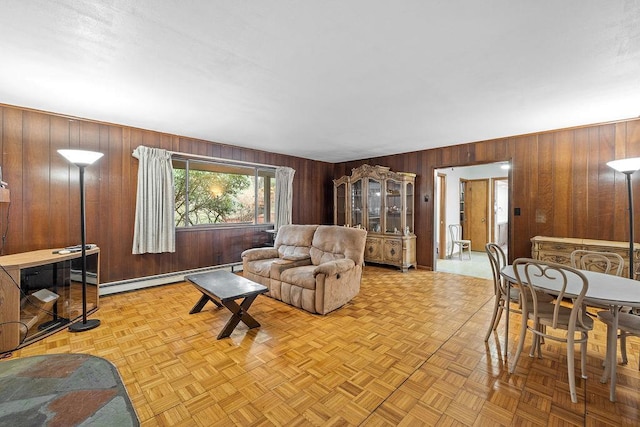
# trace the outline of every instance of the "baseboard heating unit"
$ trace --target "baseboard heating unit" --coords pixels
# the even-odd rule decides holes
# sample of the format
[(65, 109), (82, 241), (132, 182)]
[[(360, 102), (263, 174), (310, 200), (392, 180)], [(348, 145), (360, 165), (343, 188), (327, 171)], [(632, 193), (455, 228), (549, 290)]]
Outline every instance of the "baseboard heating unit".
[(234, 272), (242, 271), (242, 263), (232, 263), (184, 271), (168, 273), (164, 274), (112, 282), (101, 283), (99, 287), (99, 295), (101, 296), (124, 292), (132, 291), (145, 288), (170, 284), (183, 281), (186, 275), (201, 273), (218, 270), (224, 270)]

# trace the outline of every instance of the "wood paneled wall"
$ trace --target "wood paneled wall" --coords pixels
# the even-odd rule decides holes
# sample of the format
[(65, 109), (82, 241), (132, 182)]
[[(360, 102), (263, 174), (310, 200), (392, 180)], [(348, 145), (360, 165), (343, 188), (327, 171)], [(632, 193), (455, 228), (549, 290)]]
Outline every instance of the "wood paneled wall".
[[(625, 176), (606, 166), (606, 162), (617, 158), (640, 157), (640, 119), (623, 121), (478, 142), (336, 164), (335, 175), (341, 176), (364, 163), (387, 166), (393, 170), (416, 173), (416, 200), (415, 231), (417, 238), (417, 261), (420, 267), (432, 268), (434, 256), (434, 168), (464, 166), (503, 161), (511, 161), (510, 183), (509, 252), (510, 259), (532, 255), (530, 238), (537, 235), (623, 241), (628, 241), (628, 208)], [(640, 217), (640, 197), (634, 197), (635, 217)], [(632, 176), (637, 195), (639, 172)], [(514, 216), (514, 208), (520, 208), (520, 216)], [(429, 195), (429, 202), (424, 202), (424, 195)]]
[(247, 149), (123, 126), (72, 118), (0, 104), (0, 143), (3, 180), (8, 182), (11, 193), (11, 205), (0, 204), (0, 231), (6, 235), (1, 253), (10, 254), (39, 249), (63, 247), (80, 242), (80, 203), (79, 174), (77, 167), (69, 164), (56, 150), (64, 148), (76, 148), (99, 151), (106, 155), (85, 171), (87, 227), (87, 241), (101, 247), (101, 282), (110, 282), (240, 261), (240, 253), (245, 249), (262, 245), (269, 239), (263, 231), (271, 227), (244, 227), (209, 230), (179, 231), (176, 237), (176, 253), (131, 255), (134, 223), (138, 162), (131, 154), (137, 146), (142, 145), (182, 152), (258, 163), (293, 167), (296, 171), (293, 187), (295, 193), (306, 197), (294, 197), (293, 218), (294, 223), (328, 224), (332, 222), (332, 184), (334, 165), (290, 156)]
[[(530, 255), (530, 237), (541, 235), (626, 241), (628, 233), (627, 200), (625, 177), (605, 165), (607, 161), (617, 158), (640, 156), (640, 119), (630, 120), (485, 141), (335, 164), (321, 162), (122, 126), (0, 105), (0, 137), (3, 180), (9, 182), (11, 206), (0, 205), (0, 232), (6, 234), (2, 253), (7, 254), (79, 243), (79, 194), (78, 171), (55, 151), (61, 148), (80, 148), (101, 151), (106, 155), (86, 171), (87, 239), (101, 247), (101, 276), (103, 283), (239, 261), (242, 250), (263, 244), (268, 236), (259, 228), (236, 228), (212, 230), (178, 231), (175, 254), (131, 255), (137, 179), (137, 160), (130, 155), (139, 144), (196, 154), (295, 168), (293, 219), (295, 223), (332, 223), (332, 180), (365, 163), (387, 166), (393, 170), (416, 173), (415, 231), (418, 237), (417, 260), (420, 267), (433, 268), (434, 169), (511, 160), (510, 185), (510, 258)], [(640, 197), (635, 197), (635, 212), (640, 212)], [(514, 217), (514, 208), (520, 208), (521, 215)]]

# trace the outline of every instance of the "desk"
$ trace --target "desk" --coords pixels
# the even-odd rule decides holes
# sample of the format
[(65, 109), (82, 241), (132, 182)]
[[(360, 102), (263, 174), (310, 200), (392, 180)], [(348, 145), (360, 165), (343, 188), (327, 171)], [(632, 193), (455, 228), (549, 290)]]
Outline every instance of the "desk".
[[(71, 322), (79, 321), (82, 315), (81, 300), (81, 277), (80, 270), (81, 252), (73, 252), (66, 254), (58, 254), (61, 247), (1, 256), (0, 261), (2, 268), (0, 272), (0, 343), (0, 352), (12, 351), (60, 330)], [(91, 275), (88, 279), (87, 296), (87, 312), (90, 314), (98, 309), (99, 265), (99, 257), (100, 249), (96, 247), (85, 252), (91, 264), (88, 268)], [(59, 296), (51, 310), (42, 310), (22, 301), (30, 294), (40, 289), (47, 289)]]
[[(611, 373), (610, 396), (610, 401), (616, 401), (615, 390), (616, 381), (618, 313), (621, 306), (640, 307), (640, 282), (627, 278), (590, 271), (580, 270), (588, 280), (588, 289), (585, 295), (585, 302), (590, 302), (602, 305), (610, 306), (614, 314), (613, 326), (608, 333), (606, 351), (609, 364), (601, 381), (605, 383), (609, 368)], [(512, 265), (508, 265), (502, 269), (501, 273), (509, 282), (516, 282), (515, 272)], [(557, 293), (558, 289), (552, 283), (547, 286), (543, 280), (535, 284), (536, 288), (551, 294)], [(568, 281), (566, 293), (570, 295), (577, 295), (580, 291), (580, 283)]]

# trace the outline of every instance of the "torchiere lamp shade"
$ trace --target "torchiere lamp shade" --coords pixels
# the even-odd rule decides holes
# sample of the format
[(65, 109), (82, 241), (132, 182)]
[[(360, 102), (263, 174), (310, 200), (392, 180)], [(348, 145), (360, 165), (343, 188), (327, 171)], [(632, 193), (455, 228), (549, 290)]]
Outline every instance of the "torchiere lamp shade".
[(77, 166), (86, 166), (90, 165), (96, 161), (103, 156), (103, 153), (83, 150), (61, 149), (57, 150), (59, 154), (66, 158), (69, 162), (74, 164)]
[(636, 171), (640, 169), (640, 157), (636, 157), (634, 158), (630, 158), (614, 160), (606, 163), (608, 166), (614, 169), (619, 172), (624, 173), (631, 173)]

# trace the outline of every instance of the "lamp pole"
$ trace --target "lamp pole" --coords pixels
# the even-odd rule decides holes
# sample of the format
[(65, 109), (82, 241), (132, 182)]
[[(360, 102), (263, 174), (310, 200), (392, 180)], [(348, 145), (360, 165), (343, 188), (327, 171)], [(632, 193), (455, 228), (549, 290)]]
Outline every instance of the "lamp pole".
[(87, 267), (86, 244), (86, 225), (85, 202), (85, 190), (84, 175), (86, 166), (90, 165), (104, 155), (102, 153), (80, 150), (58, 150), (58, 152), (68, 160), (79, 168), (80, 202), (81, 255), (82, 298), (82, 322), (77, 322), (70, 325), (68, 329), (72, 332), (79, 332), (89, 330), (100, 326), (100, 320), (96, 319), (87, 320)]
[(633, 204), (632, 181), (632, 174), (640, 168), (640, 157), (628, 158), (607, 162), (607, 165), (620, 172), (625, 174), (627, 183), (629, 211), (629, 278), (634, 279), (635, 273), (634, 250), (634, 223)]
[(631, 176), (633, 173), (633, 171), (627, 171), (623, 173), (625, 173), (626, 177), (628, 193), (629, 213), (629, 235), (630, 239), (629, 246), (629, 275), (630, 279), (634, 279), (635, 268), (634, 261), (634, 236), (633, 205), (632, 182)]
[(100, 325), (100, 321), (96, 319), (87, 320), (87, 294), (86, 290), (87, 284), (87, 270), (86, 247), (86, 225), (85, 202), (85, 188), (84, 179), (85, 165), (78, 165), (79, 169), (80, 193), (80, 200), (81, 208), (80, 212), (81, 222), (81, 257), (82, 291), (82, 323), (75, 323), (69, 326), (69, 330), (75, 332), (92, 329)]

